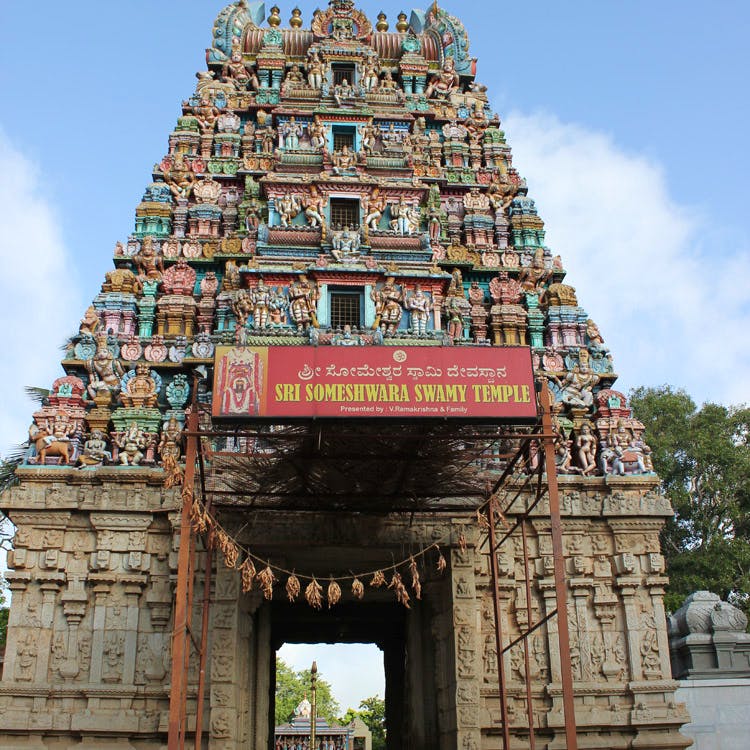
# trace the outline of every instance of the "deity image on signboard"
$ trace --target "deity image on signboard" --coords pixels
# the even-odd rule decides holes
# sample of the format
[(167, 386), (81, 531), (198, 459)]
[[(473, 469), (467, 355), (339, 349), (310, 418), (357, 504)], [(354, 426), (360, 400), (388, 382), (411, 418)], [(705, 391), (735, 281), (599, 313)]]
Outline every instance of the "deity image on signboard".
[(260, 399), (262, 391), (263, 373), (263, 362), (258, 353), (248, 348), (235, 348), (229, 350), (225, 356), (219, 361), (217, 377), (218, 389), (221, 399), (221, 413), (227, 415), (257, 415), (260, 411)]

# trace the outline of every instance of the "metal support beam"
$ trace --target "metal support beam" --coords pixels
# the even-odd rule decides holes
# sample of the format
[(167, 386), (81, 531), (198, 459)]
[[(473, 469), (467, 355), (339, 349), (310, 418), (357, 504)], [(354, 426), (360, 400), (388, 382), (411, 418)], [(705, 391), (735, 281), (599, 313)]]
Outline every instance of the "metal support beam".
[[(197, 437), (188, 436), (186, 450), (185, 470), (183, 484), (180, 536), (172, 644), (172, 653), (168, 731), (168, 750), (183, 750), (185, 745), (188, 659), (188, 632), (189, 608), (192, 590), (192, 542), (193, 538), (190, 517), (195, 479), (195, 472), (197, 448)], [(198, 413), (194, 407), (187, 418), (187, 428), (190, 433), (195, 433), (198, 427)]]
[(577, 750), (576, 722), (570, 650), (570, 642), (567, 609), (567, 593), (558, 483), (555, 456), (554, 438), (550, 437), (554, 432), (551, 411), (551, 399), (546, 379), (542, 379), (540, 395), (543, 431), (545, 436), (542, 440), (547, 478), (554, 570), (558, 633), (561, 668), (561, 678), (567, 750)]

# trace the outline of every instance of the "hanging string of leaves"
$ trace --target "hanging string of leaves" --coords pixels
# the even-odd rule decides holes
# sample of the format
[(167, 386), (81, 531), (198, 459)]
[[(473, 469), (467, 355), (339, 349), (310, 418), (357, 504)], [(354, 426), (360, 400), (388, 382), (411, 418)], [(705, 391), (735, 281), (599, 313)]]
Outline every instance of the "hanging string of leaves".
[[(216, 544), (226, 567), (239, 570), (243, 594), (251, 591), (256, 580), (266, 600), (273, 599), (273, 588), (278, 579), (274, 571), (287, 575), (285, 589), (288, 600), (293, 603), (300, 595), (302, 588), (300, 578), (310, 579), (304, 593), (305, 599), (312, 608), (321, 609), (323, 604), (323, 588), (314, 575), (302, 575), (265, 562), (265, 566), (258, 572), (255, 563), (262, 561), (250, 551), (237, 543), (195, 497), (191, 488), (183, 488), (183, 496), (190, 504), (190, 520), (193, 531), (197, 533), (214, 532)], [(411, 576), (411, 585), (415, 598), (420, 600), (422, 588), (417, 559), (434, 549), (438, 554), (436, 569), (439, 574), (447, 569), (447, 562), (438, 545), (434, 543), (423, 550), (385, 568), (365, 573), (340, 577), (330, 576), (325, 598), (330, 609), (342, 599), (342, 590), (339, 581), (351, 580), (351, 592), (354, 599), (360, 600), (364, 599), (365, 586), (360, 577), (367, 575), (371, 576), (369, 585), (373, 588), (386, 588), (394, 591), (397, 601), (409, 609), (410, 596), (398, 569), (407, 567)], [(386, 580), (385, 571), (393, 571), (390, 583)], [(463, 532), (459, 538), (459, 546), (463, 540), (464, 549), (466, 542)], [(241, 553), (244, 557), (243, 563), (238, 566)]]

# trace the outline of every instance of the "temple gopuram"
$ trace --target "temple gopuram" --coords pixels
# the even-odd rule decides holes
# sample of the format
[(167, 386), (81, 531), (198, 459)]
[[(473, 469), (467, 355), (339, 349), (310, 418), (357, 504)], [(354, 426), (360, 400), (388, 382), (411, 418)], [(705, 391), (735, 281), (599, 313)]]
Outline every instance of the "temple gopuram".
[[(568, 281), (562, 258), (545, 245), (545, 229), (479, 77), (464, 24), (439, 6), (371, 21), (349, 0), (332, 0), (306, 24), (298, 7), (284, 23), (279, 7), (237, 0), (217, 15), (206, 62), (135, 210), (135, 231), (115, 246), (110, 270), (65, 351), (62, 374), (32, 418), (28, 452), (0, 504), (17, 528), (7, 576), (13, 594), (0, 696), (0, 746), (20, 750), (89, 747), (150, 749), (273, 750), (275, 652), (284, 642), (374, 643), (383, 651), (388, 750), (679, 749), (691, 743), (678, 732), (688, 715), (675, 701), (662, 596), (667, 581), (658, 533), (673, 511), (659, 490), (643, 430), (618, 390), (611, 352)], [(315, 740), (314, 750), (345, 747), (333, 734)]]

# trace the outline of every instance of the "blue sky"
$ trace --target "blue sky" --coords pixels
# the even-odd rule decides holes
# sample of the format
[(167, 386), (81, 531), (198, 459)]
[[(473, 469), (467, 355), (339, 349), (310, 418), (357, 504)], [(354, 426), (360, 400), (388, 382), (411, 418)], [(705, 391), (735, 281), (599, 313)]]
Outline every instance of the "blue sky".
[[(697, 401), (748, 402), (750, 304), (747, 291), (750, 269), (748, 99), (750, 4), (736, 0), (705, 4), (689, 0), (490, 3), (463, 0), (443, 6), (464, 20), (478, 64), (478, 80), (488, 85), (491, 102), (504, 120), (516, 162), (548, 226), (547, 244), (562, 257), (580, 302), (597, 322), (614, 355), (622, 389), (666, 382), (686, 387)], [(210, 0), (129, 0), (125, 3), (38, 1), (34, 3), (4, 2), (0, 8), (0, 255), (4, 270), (0, 283), (0, 324), (5, 340), (0, 372), (6, 405), (0, 414), (0, 454), (23, 439), (33, 406), (23, 400), (23, 385), (49, 386), (59, 372), (59, 345), (71, 334), (109, 267), (115, 242), (126, 239), (152, 166), (166, 152), (168, 135), (195, 83), (194, 71), (203, 70), (213, 22), (223, 3)], [(408, 7), (388, 1), (358, 3), (371, 19), (384, 9), (394, 29), (397, 12)], [(306, 26), (316, 4), (300, 2)], [(285, 26), (294, 4), (280, 2)]]

